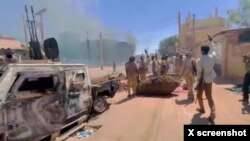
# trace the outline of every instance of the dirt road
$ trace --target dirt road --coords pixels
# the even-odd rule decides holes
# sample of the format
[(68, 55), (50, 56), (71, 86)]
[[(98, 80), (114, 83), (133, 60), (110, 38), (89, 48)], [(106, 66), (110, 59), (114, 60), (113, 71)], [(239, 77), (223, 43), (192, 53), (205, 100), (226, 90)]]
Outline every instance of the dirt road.
[[(196, 112), (198, 104), (192, 103), (186, 100), (187, 96), (185, 92), (170, 96), (160, 97), (139, 97), (131, 99), (126, 99), (126, 92), (120, 92), (112, 100), (113, 103), (108, 111), (96, 117), (92, 118), (89, 124), (92, 125), (102, 125), (103, 127), (97, 131), (94, 135), (86, 139), (79, 139), (75, 137), (68, 138), (68, 141), (78, 141), (82, 140), (89, 141), (167, 141), (165, 140), (174, 141), (183, 141), (183, 124), (208, 124), (206, 117), (208, 116), (210, 111), (208, 107), (207, 100), (204, 100), (206, 108), (206, 112), (203, 116)], [(250, 124), (250, 105), (243, 105), (237, 101), (241, 98), (241, 95), (237, 95), (224, 89), (232, 86), (228, 84), (214, 84), (213, 94), (215, 102), (217, 117), (215, 121), (218, 124)]]

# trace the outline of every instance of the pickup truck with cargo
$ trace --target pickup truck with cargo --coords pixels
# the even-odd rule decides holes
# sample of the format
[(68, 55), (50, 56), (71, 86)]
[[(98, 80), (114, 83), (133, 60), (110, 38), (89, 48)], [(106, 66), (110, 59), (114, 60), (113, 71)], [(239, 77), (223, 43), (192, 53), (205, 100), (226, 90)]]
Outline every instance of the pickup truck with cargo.
[(12, 64), (0, 65), (0, 140), (11, 141), (32, 140), (36, 140), (44, 136), (50, 135), (61, 130), (66, 125), (80, 118), (85, 121), (93, 110), (98, 113), (104, 112), (108, 107), (105, 97), (113, 97), (116, 92), (118, 85), (115, 79), (98, 83), (92, 84), (89, 74), (89, 71), (87, 66), (80, 64), (58, 64), (54, 63), (34, 64), (29, 63), (23, 64), (19, 63), (17, 64)]

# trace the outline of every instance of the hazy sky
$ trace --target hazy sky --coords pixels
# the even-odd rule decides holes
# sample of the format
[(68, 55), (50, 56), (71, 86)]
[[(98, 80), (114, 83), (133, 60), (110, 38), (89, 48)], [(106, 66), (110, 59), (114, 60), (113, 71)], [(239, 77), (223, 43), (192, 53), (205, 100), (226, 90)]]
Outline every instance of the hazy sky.
[(45, 36), (48, 37), (55, 36), (64, 31), (70, 31), (82, 34), (84, 39), (86, 35), (86, 31), (88, 31), (91, 38), (97, 38), (100, 30), (103, 32), (103, 36), (117, 38), (121, 40), (124, 39), (129, 32), (133, 33), (136, 37), (138, 46), (137, 53), (139, 53), (148, 46), (152, 52), (157, 48), (160, 40), (167, 37), (178, 33), (177, 14), (179, 10), (182, 15), (182, 20), (183, 22), (189, 11), (195, 14), (198, 19), (209, 17), (209, 14), (213, 14), (215, 7), (218, 7), (220, 17), (221, 16), (225, 18), (227, 9), (238, 8), (238, 0), (1, 0), (0, 5), (0, 34), (17, 38), (19, 40), (24, 40), (22, 17), (24, 14), (24, 4), (34, 5), (35, 12), (42, 8), (46, 7), (47, 11), (45, 15)]

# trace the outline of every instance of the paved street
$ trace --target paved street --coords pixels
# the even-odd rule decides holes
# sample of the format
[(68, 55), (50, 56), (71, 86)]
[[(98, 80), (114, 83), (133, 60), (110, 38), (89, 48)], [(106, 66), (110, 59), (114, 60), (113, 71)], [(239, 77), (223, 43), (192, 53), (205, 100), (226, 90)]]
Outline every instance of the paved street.
[[(208, 124), (206, 117), (209, 115), (208, 105), (204, 94), (204, 101), (206, 109), (206, 114), (201, 115), (195, 111), (199, 103), (191, 103), (186, 100), (186, 93), (179, 93), (175, 95), (161, 97), (157, 96), (151, 97), (139, 97), (132, 99), (126, 99), (126, 92), (120, 92), (111, 100), (112, 104), (109, 110), (99, 116), (92, 118), (89, 124), (92, 125), (102, 125), (103, 127), (98, 130), (94, 135), (86, 139), (79, 139), (75, 137), (68, 138), (68, 141), (78, 141), (82, 140), (89, 141), (167, 141), (165, 140), (174, 141), (183, 141), (183, 124)], [(215, 103), (217, 116), (216, 121), (215, 119), (216, 124), (250, 124), (250, 105), (244, 105), (237, 100), (241, 98), (241, 94), (234, 94), (224, 89), (233, 85), (221, 83), (213, 85), (213, 95)]]

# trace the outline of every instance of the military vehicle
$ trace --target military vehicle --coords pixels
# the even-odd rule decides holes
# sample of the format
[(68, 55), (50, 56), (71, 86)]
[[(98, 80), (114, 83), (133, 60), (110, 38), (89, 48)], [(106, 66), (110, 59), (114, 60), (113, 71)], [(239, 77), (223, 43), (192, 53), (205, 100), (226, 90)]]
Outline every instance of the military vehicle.
[(102, 113), (108, 108), (107, 97), (113, 97), (118, 89), (118, 84), (115, 78), (103, 81), (94, 82), (90, 77), (88, 67), (83, 64), (64, 64), (60, 62), (58, 45), (55, 38), (49, 38), (44, 41), (42, 49), (36, 35), (34, 21), (27, 20), (29, 24), (34, 24), (30, 26), (31, 40), (29, 43), (29, 60), (19, 60), (22, 58), (16, 56), (15, 52), (11, 51), (6, 52), (6, 54), (0, 58), (0, 141), (16, 141), (31, 140), (29, 141), (39, 140), (44, 137), (49, 136), (61, 130), (71, 123), (79, 121), (86, 121), (93, 110), (95, 113)]

